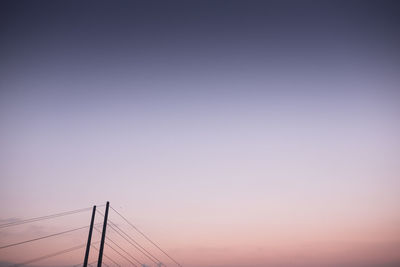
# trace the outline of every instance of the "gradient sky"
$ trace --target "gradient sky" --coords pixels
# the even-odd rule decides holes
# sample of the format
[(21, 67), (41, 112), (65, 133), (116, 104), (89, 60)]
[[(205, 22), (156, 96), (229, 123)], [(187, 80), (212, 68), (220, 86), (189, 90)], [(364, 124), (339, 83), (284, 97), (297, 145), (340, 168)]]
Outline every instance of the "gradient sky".
[[(400, 5), (394, 1), (156, 1), (2, 1), (0, 8), (0, 200), (1, 220), (32, 217), (110, 202), (158, 242), (186, 267), (337, 266), (400, 266)], [(32, 232), (27, 230), (11, 233), (1, 232), (3, 239), (22, 240)], [(21, 254), (0, 251), (0, 261), (17, 261)], [(50, 232), (56, 227), (48, 221), (37, 226), (41, 231)], [(48, 253), (55, 244), (47, 243), (37, 247)], [(49, 265), (66, 264), (66, 259), (59, 259)], [(60, 221), (60, 225), (72, 227), (72, 223)], [(88, 221), (90, 213), (78, 220)]]

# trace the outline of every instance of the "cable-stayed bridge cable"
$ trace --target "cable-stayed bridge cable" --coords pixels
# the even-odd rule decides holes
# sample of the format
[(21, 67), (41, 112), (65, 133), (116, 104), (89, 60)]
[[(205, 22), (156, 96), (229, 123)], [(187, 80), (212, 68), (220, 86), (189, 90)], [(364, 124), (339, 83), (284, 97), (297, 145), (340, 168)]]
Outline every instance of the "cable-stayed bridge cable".
[(83, 245), (76, 246), (63, 250), (53, 253), (36, 258), (20, 263), (9, 266), (10, 267), (14, 267), (21, 266), (29, 264), (40, 261), (46, 259), (64, 254), (78, 249), (82, 248), (86, 246), (86, 244), (81, 244)]
[[(103, 252), (103, 256), (108, 259), (116, 265), (120, 267), (122, 266), (120, 265), (115, 261), (108, 256)], [(97, 249), (92, 243), (91, 247), (95, 248), (98, 252), (99, 251), (98, 247)], [(102, 264), (104, 264), (103, 262)]]
[[(126, 233), (113, 222), (110, 220), (108, 220), (109, 224), (109, 227), (113, 230), (128, 242), (132, 245), (144, 255), (156, 264), (161, 264), (165, 265), (153, 255), (148, 251), (144, 248), (138, 243), (130, 236)], [(100, 212), (98, 213), (103, 216), (105, 216)], [(120, 233), (121, 232), (125, 235), (123, 235)], [(113, 228), (116, 227), (117, 229)], [(126, 239), (129, 238), (130, 240)]]
[[(131, 257), (134, 260), (140, 265), (143, 266), (143, 265), (144, 264), (139, 261), (133, 256), (128, 252), (125, 250), (115, 242), (115, 241), (108, 237), (106, 237), (106, 239), (113, 243), (116, 246), (121, 250)], [(100, 233), (101, 233), (101, 231), (95, 227), (93, 228)]]
[(120, 236), (126, 241), (134, 247), (139, 251), (145, 256), (155, 263), (158, 263), (153, 259), (133, 243), (128, 238), (123, 235), (111, 225), (108, 226), (116, 233)]
[(148, 237), (134, 225), (121, 214), (111, 206), (109, 207), (115, 212), (124, 220), (133, 228), (139, 233), (147, 240), (151, 243), (156, 247), (164, 254), (175, 263), (179, 266), (182, 267), (182, 265), (180, 264), (166, 252), (162, 249), (161, 249), (159, 245), (158, 245)]
[[(132, 245), (143, 254), (152, 261), (157, 264), (161, 263), (161, 261), (157, 259), (157, 258), (144, 248), (137, 242), (128, 234), (125, 232), (112, 221), (110, 220), (108, 220), (110, 228)], [(104, 215), (100, 212), (98, 213), (104, 217)], [(129, 238), (130, 240), (126, 239)]]
[[(120, 228), (114, 223), (112, 221), (108, 221), (110, 222), (110, 228), (111, 228), (120, 235), (122, 236), (118, 231), (122, 232), (125, 236), (131, 240), (131, 242), (130, 243), (125, 237), (124, 239), (126, 240), (131, 244), (138, 250), (148, 258), (156, 264), (158, 264), (162, 262), (159, 260), (147, 250), (144, 248), (130, 236)], [(115, 227), (119, 230), (117, 230), (113, 227)]]
[[(73, 267), (79, 267), (83, 266), (84, 263), (82, 261), (82, 263), (71, 266)], [(93, 261), (89, 263), (88, 262), (88, 266), (92, 266), (92, 264), (97, 263), (97, 261)]]
[(65, 212), (54, 214), (38, 217), (28, 219), (20, 220), (3, 224), (0, 225), (0, 228), (4, 228), (33, 222), (50, 219), (60, 217), (78, 213), (91, 210), (93, 208), (82, 208), (84, 209), (79, 209)]
[(133, 265), (133, 266), (137, 267), (138, 266), (129, 259), (118, 251), (113, 247), (106, 242), (104, 243), (108, 246), (118, 254)]
[(60, 232), (53, 234), (32, 239), (19, 242), (7, 245), (0, 247), (0, 249), (4, 249), (10, 247), (16, 246), (19, 245), (36, 241), (52, 237), (57, 236), (68, 233), (83, 229), (90, 227), (88, 226), (84, 226), (79, 228), (71, 229), (66, 231)]
[[(79, 264), (77, 264), (71, 267), (79, 267), (83, 266), (84, 263), (83, 262)], [(93, 266), (93, 264), (97, 263), (97, 261), (93, 261), (89, 263), (88, 262), (88, 266)], [(107, 264), (103, 262), (101, 263), (107, 267), (110, 266), (108, 265)]]

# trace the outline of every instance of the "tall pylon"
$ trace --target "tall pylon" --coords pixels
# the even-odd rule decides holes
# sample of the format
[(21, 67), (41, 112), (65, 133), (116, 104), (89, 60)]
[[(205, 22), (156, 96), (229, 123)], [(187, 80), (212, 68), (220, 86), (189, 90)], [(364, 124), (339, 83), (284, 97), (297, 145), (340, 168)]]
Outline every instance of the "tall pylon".
[(96, 207), (94, 204), (92, 212), (90, 227), (89, 230), (88, 238), (85, 255), (83, 267), (87, 267), (88, 263), (89, 256), (91, 244), (91, 241), (93, 229), (95, 216), (96, 211)]
[(102, 234), (101, 242), (99, 251), (98, 262), (98, 267), (102, 267), (102, 261), (104, 246), (106, 234), (107, 221), (108, 217), (109, 205), (109, 201), (107, 201), (106, 206), (104, 218)]

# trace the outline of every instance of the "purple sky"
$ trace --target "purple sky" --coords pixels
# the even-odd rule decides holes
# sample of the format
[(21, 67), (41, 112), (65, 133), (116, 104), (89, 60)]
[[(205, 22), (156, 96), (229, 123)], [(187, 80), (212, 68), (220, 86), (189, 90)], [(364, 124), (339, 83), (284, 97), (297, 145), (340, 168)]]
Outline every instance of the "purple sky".
[[(104, 203), (108, 200), (159, 242), (187, 267), (292, 266), (398, 266), (400, 262), (400, 176), (400, 66), (399, 5), (394, 2), (382, 1), (263, 2), (259, 1), (128, 2), (6, 1), (0, 5), (1, 34), (0, 67), (0, 219), (27, 218)], [(28, 232), (2, 232), (4, 239), (24, 239)], [(18, 261), (20, 255), (2, 250), (0, 261)], [(53, 227), (49, 221), (38, 226), (50, 232)], [(51, 251), (51, 242), (39, 247), (46, 252)], [(73, 264), (61, 259), (48, 264)]]

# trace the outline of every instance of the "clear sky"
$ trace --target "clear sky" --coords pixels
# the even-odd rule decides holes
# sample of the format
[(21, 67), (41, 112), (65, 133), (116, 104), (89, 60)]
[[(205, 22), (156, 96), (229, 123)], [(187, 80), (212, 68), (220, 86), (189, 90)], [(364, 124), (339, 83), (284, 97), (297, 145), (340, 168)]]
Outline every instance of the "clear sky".
[[(0, 13), (0, 220), (32, 217), (110, 202), (187, 267), (336, 266), (400, 266), (400, 250), (400, 5), (393, 1), (273, 1), (141, 1), (86, 1), (3, 1)], [(0, 261), (18, 261), (21, 254), (2, 250)], [(39, 224), (41, 231), (52, 232), (52, 223)], [(15, 233), (15, 240), (24, 240), (29, 231)], [(13, 234), (2, 231), (0, 237), (13, 239)], [(43, 243), (43, 251), (50, 252), (52, 243)], [(67, 264), (62, 257), (49, 265)], [(80, 219), (89, 221), (90, 213)]]

